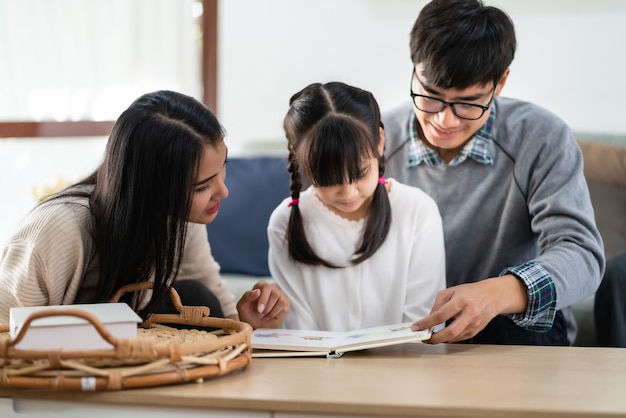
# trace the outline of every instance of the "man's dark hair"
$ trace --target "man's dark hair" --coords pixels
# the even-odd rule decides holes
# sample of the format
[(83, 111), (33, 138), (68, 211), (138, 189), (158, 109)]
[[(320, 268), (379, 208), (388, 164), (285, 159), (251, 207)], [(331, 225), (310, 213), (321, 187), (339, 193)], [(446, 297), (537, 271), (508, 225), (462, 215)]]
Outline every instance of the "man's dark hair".
[(410, 36), (411, 59), (415, 65), (422, 64), (423, 70), (422, 75), (432, 84), (440, 88), (455, 88), (462, 89), (478, 84), (496, 83), (513, 61), (516, 48), (516, 42), (514, 26), (509, 16), (497, 7), (485, 6), (481, 0), (433, 0), (422, 9), (412, 29)]

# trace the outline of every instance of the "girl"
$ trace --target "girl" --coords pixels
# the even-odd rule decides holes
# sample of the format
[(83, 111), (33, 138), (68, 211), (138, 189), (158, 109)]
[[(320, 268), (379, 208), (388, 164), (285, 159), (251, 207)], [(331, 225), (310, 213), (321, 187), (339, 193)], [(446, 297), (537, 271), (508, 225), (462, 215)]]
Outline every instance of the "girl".
[(247, 321), (254, 327), (278, 326), (289, 308), (289, 302), (275, 285), (259, 282), (235, 304), (226, 284), (219, 276), (219, 267), (211, 255), (205, 225), (216, 218), (222, 199), (229, 195), (225, 183), (227, 148), (223, 140), (224, 131), (211, 111), (193, 98), (170, 91), (157, 91), (138, 98), (117, 120), (109, 137), (103, 162), (93, 174), (38, 205), (23, 221), (0, 255), (0, 321), (8, 322), (10, 307), (106, 302), (122, 285), (152, 280), (153, 290), (126, 300), (143, 317), (166, 308), (170, 285), (178, 289), (184, 305), (209, 305), (212, 314)]
[[(384, 177), (384, 137), (379, 108), (371, 93), (342, 83), (335, 82), (324, 84), (311, 84), (293, 96), (284, 123), (289, 151), (289, 171), (291, 175), (291, 197), (279, 205), (272, 214), (268, 226), (270, 272), (292, 303), (284, 324), (286, 328), (337, 331), (349, 331), (362, 328), (418, 320), (430, 312), (437, 292), (445, 287), (444, 247), (441, 219), (435, 202), (420, 190)], [(312, 186), (302, 192), (301, 173)]]

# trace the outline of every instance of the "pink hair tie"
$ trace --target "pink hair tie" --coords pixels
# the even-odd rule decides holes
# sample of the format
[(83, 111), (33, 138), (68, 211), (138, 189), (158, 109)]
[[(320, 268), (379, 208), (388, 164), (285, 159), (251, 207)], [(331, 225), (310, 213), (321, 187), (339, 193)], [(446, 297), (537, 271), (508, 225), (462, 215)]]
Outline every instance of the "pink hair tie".
[(388, 181), (383, 177), (385, 176), (380, 176), (378, 179), (378, 184), (384, 185), (388, 184)]
[(294, 205), (298, 205), (299, 203), (299, 199), (294, 199), (296, 198), (292, 199), (288, 204), (288, 207), (290, 207)]

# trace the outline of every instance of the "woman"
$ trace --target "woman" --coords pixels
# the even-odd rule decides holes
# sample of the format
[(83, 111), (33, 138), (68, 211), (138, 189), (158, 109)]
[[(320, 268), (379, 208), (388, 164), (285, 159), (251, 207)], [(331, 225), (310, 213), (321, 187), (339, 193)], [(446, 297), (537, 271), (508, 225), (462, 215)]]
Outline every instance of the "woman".
[(129, 305), (144, 317), (164, 309), (171, 285), (179, 290), (183, 304), (197, 304), (198, 299), (212, 309), (212, 313), (246, 321), (254, 327), (274, 327), (279, 325), (289, 309), (289, 302), (275, 285), (261, 282), (244, 294), (236, 306), (226, 284), (219, 276), (219, 267), (211, 255), (205, 225), (215, 219), (222, 199), (227, 197), (228, 191), (224, 183), (227, 153), (223, 129), (210, 110), (193, 98), (172, 91), (158, 91), (141, 96), (117, 120), (109, 137), (103, 162), (89, 177), (63, 190), (37, 206), (22, 222), (0, 256), (0, 321), (8, 322), (10, 307), (105, 302), (122, 286), (130, 283), (153, 281), (153, 291), (130, 296)]

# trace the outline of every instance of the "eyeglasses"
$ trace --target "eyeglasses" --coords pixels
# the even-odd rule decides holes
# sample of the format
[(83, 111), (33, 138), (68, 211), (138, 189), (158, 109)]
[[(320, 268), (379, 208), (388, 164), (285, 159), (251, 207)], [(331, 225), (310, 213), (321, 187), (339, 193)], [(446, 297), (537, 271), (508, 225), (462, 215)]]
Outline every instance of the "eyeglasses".
[[(472, 120), (480, 119), (489, 108), (493, 100), (497, 86), (497, 82), (492, 92), (491, 97), (487, 105), (482, 105), (459, 102), (448, 102), (437, 98), (415, 93), (412, 90), (413, 81), (411, 79), (411, 90), (410, 94), (417, 109), (423, 112), (433, 114), (441, 112), (449, 105), (454, 115), (461, 119)], [(413, 75), (421, 85), (421, 83), (414, 69), (413, 71)]]

